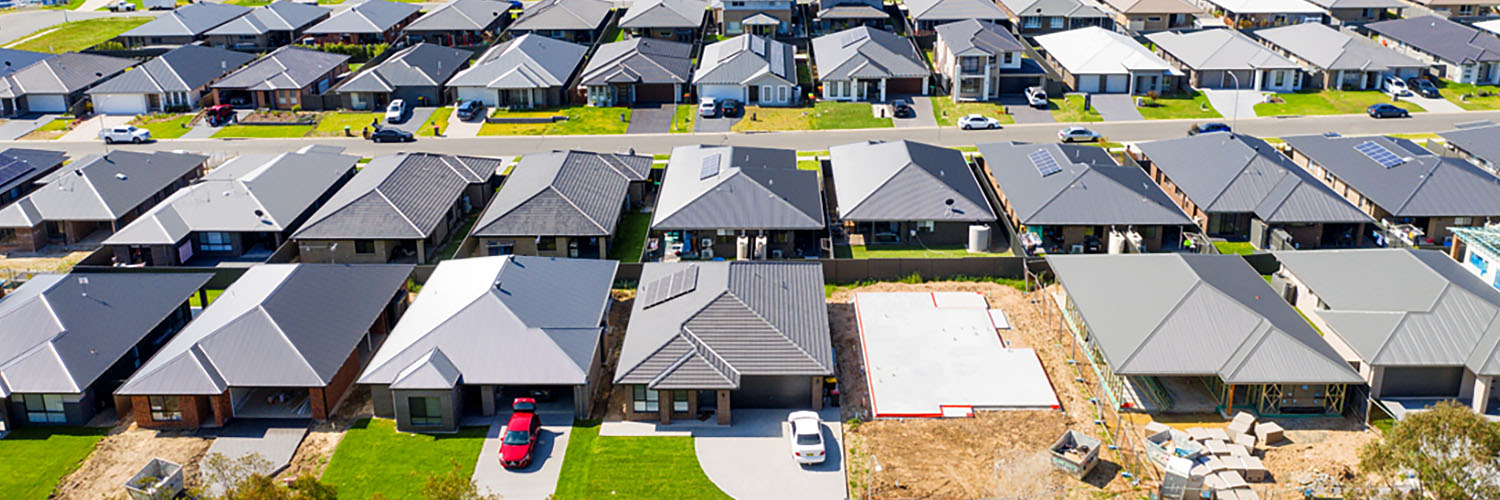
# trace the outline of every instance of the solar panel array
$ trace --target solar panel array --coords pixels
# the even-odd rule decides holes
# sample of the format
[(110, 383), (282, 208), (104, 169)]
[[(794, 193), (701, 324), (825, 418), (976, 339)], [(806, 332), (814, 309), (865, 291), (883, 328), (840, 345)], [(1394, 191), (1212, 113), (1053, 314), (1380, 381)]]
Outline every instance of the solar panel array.
[(1042, 177), (1046, 177), (1059, 172), (1063, 169), (1057, 162), (1055, 158), (1049, 150), (1043, 149), (1028, 154), (1028, 157), (1033, 164), (1037, 169)]
[(1386, 168), (1392, 168), (1405, 163), (1405, 160), (1381, 145), (1371, 141), (1365, 141), (1356, 145), (1355, 149), (1377, 163)]
[(721, 155), (716, 153), (704, 157), (700, 169), (700, 180), (707, 179), (716, 176), (719, 172), (721, 159)]
[(0, 185), (4, 185), (36, 169), (29, 163), (22, 161), (10, 161), (0, 166)]
[(756, 36), (749, 37), (751, 51), (758, 55), (764, 55), (766, 52), (766, 39)]
[(698, 270), (697, 265), (691, 265), (669, 275), (645, 284), (638, 289), (638, 300), (643, 301), (643, 308), (648, 308), (676, 297), (686, 294), (696, 289)]
[(785, 52), (776, 47), (772, 46), (769, 53), (770, 65), (774, 73), (775, 72), (780, 76), (786, 76), (780, 74), (785, 65)]

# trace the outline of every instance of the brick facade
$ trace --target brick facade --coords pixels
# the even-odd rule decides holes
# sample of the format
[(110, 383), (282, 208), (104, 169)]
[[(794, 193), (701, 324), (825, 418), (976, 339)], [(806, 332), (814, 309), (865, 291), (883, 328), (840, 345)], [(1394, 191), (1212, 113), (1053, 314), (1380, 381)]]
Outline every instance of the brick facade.
[[(327, 386), (320, 388), (313, 388), (309, 390), (312, 418), (316, 420), (327, 420), (331, 412), (357, 376), (360, 368), (360, 362), (358, 349), (354, 349)], [(384, 328), (384, 313), (372, 329)]]
[(214, 396), (185, 395), (177, 396), (182, 419), (177, 421), (156, 421), (152, 419), (148, 396), (131, 396), (131, 413), (140, 427), (155, 429), (194, 429), (204, 426), (206, 420), (211, 420), (214, 425), (222, 426), (232, 414), (232, 403), (227, 392)]

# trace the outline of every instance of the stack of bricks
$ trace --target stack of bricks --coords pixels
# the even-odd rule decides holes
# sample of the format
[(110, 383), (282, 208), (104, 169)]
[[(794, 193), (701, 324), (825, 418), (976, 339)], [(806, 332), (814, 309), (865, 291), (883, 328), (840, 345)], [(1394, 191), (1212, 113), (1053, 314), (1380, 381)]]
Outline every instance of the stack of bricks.
[(1204, 486), (1212, 491), (1218, 500), (1259, 500), (1259, 496), (1252, 488), (1252, 483), (1267, 481), (1271, 476), (1261, 460), (1255, 453), (1257, 445), (1282, 439), (1282, 429), (1271, 421), (1258, 424), (1253, 416), (1240, 411), (1226, 427), (1220, 428), (1192, 427), (1184, 432), (1189, 439), (1202, 445), (1203, 452), (1195, 458), (1195, 465), (1190, 473), (1204, 478)]

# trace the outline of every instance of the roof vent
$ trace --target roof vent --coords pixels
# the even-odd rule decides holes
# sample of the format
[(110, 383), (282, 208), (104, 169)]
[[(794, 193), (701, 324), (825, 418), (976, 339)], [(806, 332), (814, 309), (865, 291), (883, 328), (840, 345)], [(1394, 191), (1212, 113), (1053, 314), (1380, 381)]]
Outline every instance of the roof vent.
[(128, 178), (124, 173), (120, 173), (118, 171), (115, 175), (116, 178), (123, 181), (123, 180), (127, 180)]

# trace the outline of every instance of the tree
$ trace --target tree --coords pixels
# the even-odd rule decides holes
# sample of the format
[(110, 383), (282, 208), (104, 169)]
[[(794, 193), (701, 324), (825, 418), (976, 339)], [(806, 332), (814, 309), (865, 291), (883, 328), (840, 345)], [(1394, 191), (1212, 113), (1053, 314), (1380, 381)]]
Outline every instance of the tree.
[[(256, 452), (234, 459), (216, 453), (206, 456), (201, 467), (208, 493), (219, 492), (218, 500), (337, 500), (337, 490), (335, 486), (325, 484), (309, 474), (304, 474), (285, 487), (267, 474), (273, 465)], [(213, 498), (200, 492), (199, 497)]]
[(1490, 422), (1465, 406), (1450, 401), (1441, 403), (1427, 411), (1412, 413), (1394, 425), (1381, 440), (1367, 444), (1360, 452), (1360, 465), (1363, 470), (1388, 478), (1413, 472), (1428, 494), (1439, 500), (1500, 499), (1500, 424)]
[(424, 482), (422, 490), (423, 497), (427, 500), (498, 500), (499, 496), (479, 494), (477, 485), (472, 481), (471, 474), (466, 473), (463, 467), (455, 460), (450, 459), (451, 469), (446, 472), (427, 476)]

